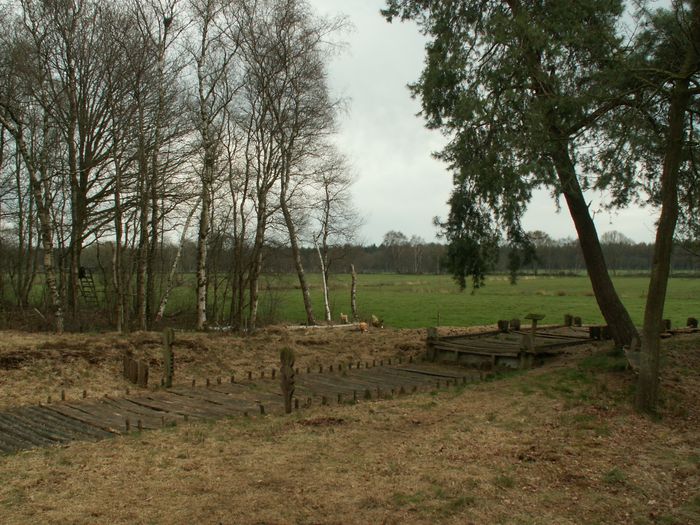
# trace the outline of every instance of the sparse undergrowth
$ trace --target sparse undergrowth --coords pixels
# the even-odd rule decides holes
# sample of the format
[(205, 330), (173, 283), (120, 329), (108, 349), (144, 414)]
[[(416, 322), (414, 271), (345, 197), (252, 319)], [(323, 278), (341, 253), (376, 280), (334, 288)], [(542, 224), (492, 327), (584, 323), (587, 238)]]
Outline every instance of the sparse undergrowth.
[[(587, 346), (534, 371), (498, 374), (492, 381), (386, 401), (305, 410), (288, 417), (237, 418), (208, 423), (193, 423), (98, 443), (75, 443), (63, 448), (30, 451), (0, 458), (0, 505), (5, 523), (468, 523), (577, 524), (582, 523), (687, 524), (700, 522), (700, 410), (695, 398), (700, 388), (700, 338), (684, 336), (665, 341), (664, 402), (656, 419), (637, 416), (630, 407), (635, 382), (622, 357), (605, 346)], [(291, 341), (306, 359), (327, 362), (365, 355), (396, 355), (402, 346), (419, 351), (422, 334), (418, 331), (376, 333), (366, 337), (353, 334), (274, 333), (237, 345), (232, 337), (181, 336), (181, 370), (206, 373), (224, 365), (238, 369), (258, 361), (272, 366), (278, 341)], [(85, 337), (84, 342), (106, 354), (105, 360), (91, 364), (86, 357), (37, 359), (23, 365), (26, 380), (48, 385), (51, 371), (92, 381), (112, 381), (111, 356), (121, 352), (107, 339)], [(139, 334), (127, 340), (138, 352), (156, 352), (157, 335)], [(0, 371), (3, 392), (7, 386), (14, 369)], [(55, 341), (52, 353), (66, 349)]]

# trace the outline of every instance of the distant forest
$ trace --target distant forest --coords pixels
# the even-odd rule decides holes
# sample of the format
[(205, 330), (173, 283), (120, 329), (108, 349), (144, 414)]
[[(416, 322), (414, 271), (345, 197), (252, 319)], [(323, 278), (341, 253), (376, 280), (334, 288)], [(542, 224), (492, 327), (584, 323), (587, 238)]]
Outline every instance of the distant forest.
[[(389, 232), (381, 244), (362, 245), (350, 244), (331, 247), (329, 255), (329, 274), (349, 273), (351, 263), (358, 273), (444, 274), (449, 273), (443, 262), (447, 246), (434, 242), (426, 242), (416, 237), (409, 238), (398, 232)], [(521, 272), (527, 274), (546, 274), (585, 273), (585, 266), (578, 241), (572, 238), (552, 239), (541, 232), (534, 232), (536, 257), (533, 262), (522, 267)], [(653, 247), (652, 243), (635, 243), (617, 232), (609, 232), (602, 236), (604, 253), (611, 272), (645, 273), (650, 270)], [(266, 245), (262, 268), (265, 273), (295, 274), (294, 258), (288, 246), (281, 244)], [(676, 243), (673, 256), (673, 272), (700, 274), (700, 246)], [(209, 261), (209, 270), (212, 275), (223, 275), (230, 266), (233, 252), (224, 239), (216, 239), (211, 246)], [(108, 275), (111, 249), (108, 243), (102, 246), (92, 245), (86, 249), (83, 258), (85, 264)], [(196, 271), (196, 242), (185, 241), (181, 255), (179, 272), (191, 273)], [(315, 248), (307, 247), (301, 250), (304, 267), (311, 272), (320, 272), (319, 258)], [(161, 260), (164, 272), (170, 266), (177, 250), (175, 245), (164, 245)], [(493, 273), (508, 273), (508, 247), (503, 245), (497, 266), (493, 269)], [(6, 265), (13, 258), (5, 256), (2, 260)]]

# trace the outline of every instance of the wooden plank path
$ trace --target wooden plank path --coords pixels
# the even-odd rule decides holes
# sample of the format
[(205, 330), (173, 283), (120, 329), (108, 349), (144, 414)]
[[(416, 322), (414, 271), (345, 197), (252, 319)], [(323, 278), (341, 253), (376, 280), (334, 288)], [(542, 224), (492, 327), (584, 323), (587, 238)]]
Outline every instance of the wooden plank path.
[[(176, 385), (168, 389), (149, 391), (142, 390), (123, 397), (108, 396), (93, 400), (62, 401), (43, 405), (19, 407), (0, 413), (0, 452), (9, 453), (32, 448), (60, 445), (75, 441), (96, 441), (135, 431), (156, 429), (190, 420), (202, 419), (211, 420), (264, 413), (283, 414), (283, 403), (279, 381), (269, 377), (238, 382), (217, 380), (208, 382), (208, 386)], [(480, 380), (480, 372), (426, 362), (393, 364), (388, 359), (386, 365), (382, 362), (348, 364), (332, 367), (317, 367), (308, 372), (297, 373), (295, 395), (297, 407), (313, 404), (347, 403), (435, 389)]]
[(536, 331), (527, 328), (505, 332), (500, 331), (481, 334), (446, 336), (428, 335), (428, 353), (431, 360), (439, 362), (449, 362), (475, 366), (486, 366), (492, 368), (502, 366), (512, 368), (529, 368), (536, 362), (541, 362), (544, 358), (556, 355), (575, 345), (591, 342), (590, 327), (556, 326), (539, 327)]

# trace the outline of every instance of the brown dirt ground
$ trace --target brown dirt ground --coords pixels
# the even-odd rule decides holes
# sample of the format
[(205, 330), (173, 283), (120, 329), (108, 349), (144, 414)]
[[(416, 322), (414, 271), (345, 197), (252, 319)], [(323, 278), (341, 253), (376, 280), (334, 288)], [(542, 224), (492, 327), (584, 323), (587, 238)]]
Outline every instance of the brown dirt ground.
[[(664, 400), (658, 419), (639, 416), (630, 407), (633, 377), (605, 345), (587, 345), (535, 371), (508, 374), (493, 381), (449, 390), (351, 406), (315, 407), (287, 417), (236, 418), (208, 423), (196, 423), (94, 443), (74, 443), (64, 447), (30, 451), (0, 457), (0, 522), (11, 524), (38, 523), (174, 523), (329, 523), (495, 523), (534, 524), (625, 523), (700, 524), (700, 337), (678, 336), (665, 341)], [(159, 333), (56, 336), (3, 331), (0, 346), (0, 387), (2, 407), (38, 402), (65, 389), (69, 397), (77, 397), (85, 387), (90, 397), (123, 391), (127, 386), (119, 374), (122, 353), (128, 349), (152, 362), (151, 377), (159, 377)], [(176, 334), (176, 377), (183, 381), (273, 367), (281, 345), (295, 348), (300, 365), (417, 354), (424, 348), (423, 330), (376, 330), (366, 334), (345, 330), (290, 330), (274, 328), (245, 339), (223, 334)]]

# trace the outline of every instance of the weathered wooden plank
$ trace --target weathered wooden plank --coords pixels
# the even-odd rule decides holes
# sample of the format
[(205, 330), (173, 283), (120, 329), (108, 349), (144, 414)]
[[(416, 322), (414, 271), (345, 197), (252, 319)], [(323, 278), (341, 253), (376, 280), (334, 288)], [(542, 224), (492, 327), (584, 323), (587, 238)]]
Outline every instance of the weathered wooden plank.
[(85, 436), (92, 439), (100, 439), (114, 436), (113, 434), (105, 431), (92, 425), (87, 424), (74, 419), (55, 412), (43, 406), (28, 406), (21, 409), (62, 429), (67, 433), (72, 433), (78, 436)]
[(214, 404), (189, 398), (172, 393), (168, 396), (163, 395), (155, 396), (147, 396), (127, 398), (131, 402), (147, 407), (185, 416), (185, 415), (204, 419), (214, 419), (218, 417), (225, 417), (229, 415), (229, 412)]
[(56, 441), (38, 434), (31, 428), (21, 421), (14, 418), (6, 413), (0, 413), (0, 431), (18, 440), (24, 441), (32, 445), (25, 448), (48, 446), (55, 445)]
[(64, 443), (88, 437), (86, 436), (77, 436), (69, 432), (57, 425), (53, 425), (45, 419), (37, 417), (30, 412), (19, 410), (15, 410), (5, 414), (22, 423), (24, 427), (34, 432), (38, 435), (57, 443)]
[(436, 377), (441, 377), (455, 379), (461, 378), (465, 371), (456, 371), (442, 366), (438, 366), (427, 363), (423, 363), (421, 364), (416, 364), (398, 365), (392, 366), (392, 368), (411, 372), (417, 374), (421, 374)]
[(75, 408), (67, 404), (56, 404), (54, 405), (47, 405), (46, 408), (60, 414), (77, 420), (85, 424), (91, 425), (106, 432), (116, 434), (121, 434), (125, 432), (124, 424), (124, 420), (113, 416), (100, 415), (99, 417), (87, 411)]
[(188, 398), (196, 400), (203, 400), (218, 406), (229, 416), (231, 413), (249, 411), (258, 408), (254, 401), (234, 397), (228, 394), (210, 389), (192, 389), (182, 388), (180, 389), (170, 389), (169, 392)]

